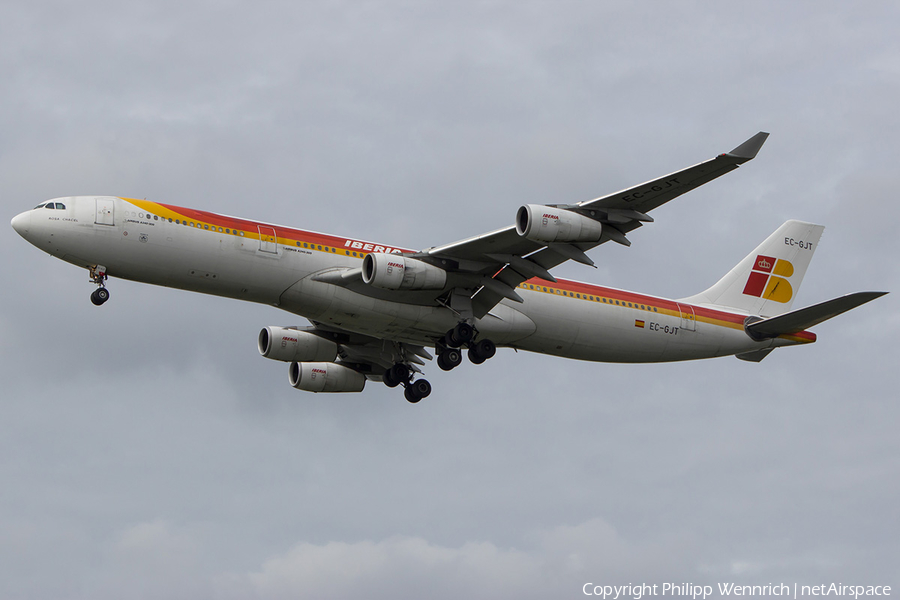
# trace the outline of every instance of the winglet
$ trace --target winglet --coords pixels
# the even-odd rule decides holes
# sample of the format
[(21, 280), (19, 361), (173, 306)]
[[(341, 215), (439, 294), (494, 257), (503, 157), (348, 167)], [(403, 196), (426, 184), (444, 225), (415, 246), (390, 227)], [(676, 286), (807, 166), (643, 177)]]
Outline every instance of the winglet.
[(753, 160), (769, 135), (767, 132), (759, 132), (734, 149), (727, 153), (728, 155), (747, 160)]

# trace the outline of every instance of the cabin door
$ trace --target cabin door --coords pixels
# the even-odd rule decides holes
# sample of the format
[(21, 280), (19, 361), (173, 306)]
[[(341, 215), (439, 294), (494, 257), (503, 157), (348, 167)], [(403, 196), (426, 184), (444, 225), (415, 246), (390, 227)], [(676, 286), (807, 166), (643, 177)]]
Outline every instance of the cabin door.
[(277, 254), (277, 238), (274, 228), (265, 226), (259, 226), (258, 229), (259, 229), (260, 251), (275, 254)]
[(96, 198), (96, 203), (95, 224), (106, 225), (111, 226), (115, 224), (114, 217), (115, 200), (111, 198)]

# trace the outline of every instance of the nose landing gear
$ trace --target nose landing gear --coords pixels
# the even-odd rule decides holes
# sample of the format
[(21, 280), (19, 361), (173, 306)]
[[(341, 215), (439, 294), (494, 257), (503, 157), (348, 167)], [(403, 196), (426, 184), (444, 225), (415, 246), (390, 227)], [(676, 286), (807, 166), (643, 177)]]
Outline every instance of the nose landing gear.
[(109, 298), (109, 292), (105, 287), (105, 282), (108, 277), (104, 266), (100, 265), (95, 266), (90, 268), (90, 277), (92, 282), (99, 286), (91, 295), (91, 301), (94, 305), (99, 306), (105, 303)]

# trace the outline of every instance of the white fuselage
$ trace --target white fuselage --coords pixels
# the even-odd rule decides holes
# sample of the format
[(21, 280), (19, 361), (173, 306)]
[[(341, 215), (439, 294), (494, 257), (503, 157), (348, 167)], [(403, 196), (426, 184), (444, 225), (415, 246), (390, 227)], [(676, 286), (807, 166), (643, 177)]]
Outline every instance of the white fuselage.
[[(407, 293), (404, 304), (392, 300), (390, 292), (372, 288), (360, 281), (344, 287), (321, 275), (359, 267), (368, 252), (406, 251), (393, 247), (139, 200), (93, 196), (58, 199), (53, 209), (37, 208), (13, 218), (13, 225), (30, 243), (63, 260), (87, 268), (103, 265), (109, 276), (271, 305), (320, 323), (371, 336), (429, 347), (459, 320), (451, 310), (434, 304), (434, 292)], [(755, 342), (743, 330), (743, 320), (749, 315), (571, 281), (531, 279), (515, 290), (524, 300), (523, 304), (504, 300), (474, 324), (479, 333), (501, 346), (584, 360), (615, 362), (653, 362), (685, 360), (744, 353), (779, 346), (815, 341), (809, 332)]]

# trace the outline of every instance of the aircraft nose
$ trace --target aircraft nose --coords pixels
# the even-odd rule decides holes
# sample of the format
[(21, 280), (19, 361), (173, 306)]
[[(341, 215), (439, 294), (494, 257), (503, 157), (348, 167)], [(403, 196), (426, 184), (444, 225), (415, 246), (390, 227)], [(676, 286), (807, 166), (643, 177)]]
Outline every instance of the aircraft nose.
[(11, 225), (16, 232), (24, 238), (27, 238), (27, 236), (31, 220), (31, 215), (32, 211), (26, 211), (15, 216), (11, 221)]

